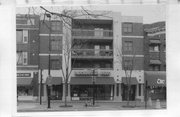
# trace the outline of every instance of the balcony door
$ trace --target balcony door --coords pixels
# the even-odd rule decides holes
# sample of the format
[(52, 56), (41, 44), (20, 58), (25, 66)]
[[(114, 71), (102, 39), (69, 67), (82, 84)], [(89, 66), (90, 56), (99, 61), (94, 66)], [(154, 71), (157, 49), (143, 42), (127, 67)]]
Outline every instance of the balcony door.
[(95, 56), (99, 56), (100, 50), (100, 45), (95, 45), (94, 47), (95, 51), (93, 52), (95, 52)]

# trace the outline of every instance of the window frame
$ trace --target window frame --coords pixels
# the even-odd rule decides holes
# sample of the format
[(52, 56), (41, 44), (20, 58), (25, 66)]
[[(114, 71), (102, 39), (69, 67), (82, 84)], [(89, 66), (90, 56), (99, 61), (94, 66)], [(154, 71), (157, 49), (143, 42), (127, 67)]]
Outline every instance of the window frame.
[[(124, 44), (124, 51), (128, 52), (126, 51), (131, 52), (133, 51), (133, 41), (125, 41)], [(131, 45), (130, 46), (130, 44), (131, 44)]]
[(122, 24), (122, 29), (124, 33), (132, 33), (133, 31), (133, 23), (125, 22)]
[[(50, 62), (50, 66), (51, 70), (60, 70), (62, 65), (62, 62), (60, 62), (60, 59), (51, 59)], [(53, 63), (54, 62), (56, 63)], [(57, 65), (57, 63), (58, 63), (58, 64)], [(61, 66), (60, 67), (60, 65), (61, 65)]]
[[(50, 44), (50, 51), (61, 51), (62, 49), (63, 43), (62, 45), (63, 42), (62, 37), (60, 38), (55, 37), (57, 38), (55, 38), (51, 37)], [(54, 43), (53, 44), (53, 42), (54, 42)]]

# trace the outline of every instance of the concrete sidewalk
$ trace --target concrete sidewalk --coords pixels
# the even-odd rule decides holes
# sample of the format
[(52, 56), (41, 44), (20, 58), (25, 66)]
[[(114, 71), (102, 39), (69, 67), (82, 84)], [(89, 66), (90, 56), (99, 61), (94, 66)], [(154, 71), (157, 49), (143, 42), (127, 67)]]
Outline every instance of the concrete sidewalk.
[[(38, 104), (40, 103), (30, 102), (19, 102), (17, 106), (17, 112), (39, 112), (56, 111), (92, 111), (109, 110), (144, 110), (145, 108), (145, 103), (143, 102), (130, 102), (131, 107), (125, 107), (127, 103), (128, 102), (108, 102), (98, 101), (94, 104), (97, 105), (93, 107), (91, 106), (85, 106), (85, 102), (69, 102), (66, 104), (71, 105), (73, 106), (71, 107), (59, 107), (65, 104), (61, 101), (54, 101), (52, 102), (51, 103), (51, 107), (49, 110), (47, 107), (47, 103), (42, 103), (42, 105)], [(152, 107), (148, 106), (147, 109), (156, 109), (156, 102), (154, 101), (152, 101)], [(166, 109), (166, 102), (162, 101), (164, 102), (161, 102), (161, 108), (159, 109)]]

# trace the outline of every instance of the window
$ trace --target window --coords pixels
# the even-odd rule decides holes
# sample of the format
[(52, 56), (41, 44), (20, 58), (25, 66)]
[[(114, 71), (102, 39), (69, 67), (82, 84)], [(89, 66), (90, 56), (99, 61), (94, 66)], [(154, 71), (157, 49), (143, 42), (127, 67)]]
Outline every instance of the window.
[(17, 30), (16, 33), (16, 37), (17, 43), (28, 43), (28, 30)]
[(23, 30), (23, 43), (28, 43), (28, 30)]
[(17, 61), (16, 59), (17, 62), (17, 65), (27, 65), (28, 63), (28, 53), (26, 52), (17, 52), (17, 58), (16, 56)]
[(133, 24), (131, 23), (124, 23), (122, 24), (123, 28), (123, 32), (127, 33), (131, 33), (133, 30)]
[(124, 46), (124, 51), (132, 51), (133, 47), (133, 45), (132, 41), (125, 41)]
[(35, 19), (31, 19), (33, 18), (29, 19), (28, 18), (27, 23), (29, 25), (35, 25)]
[(124, 69), (126, 70), (130, 70), (134, 67), (133, 66), (132, 60), (124, 60)]
[(17, 30), (16, 33), (16, 39), (17, 43), (22, 43), (23, 41), (23, 31), (21, 30)]
[(55, 38), (51, 40), (51, 50), (54, 51), (62, 50), (62, 39), (59, 39)]
[(51, 27), (52, 31), (62, 31), (62, 22), (54, 21), (52, 23), (51, 21), (51, 26), (52, 28)]
[(158, 52), (159, 52), (159, 45), (150, 45), (149, 47), (149, 51)]
[(57, 70), (61, 69), (61, 64), (60, 59), (52, 59), (50, 65), (51, 63), (51, 69), (53, 70)]
[(160, 65), (150, 65), (149, 68), (150, 71), (160, 71)]

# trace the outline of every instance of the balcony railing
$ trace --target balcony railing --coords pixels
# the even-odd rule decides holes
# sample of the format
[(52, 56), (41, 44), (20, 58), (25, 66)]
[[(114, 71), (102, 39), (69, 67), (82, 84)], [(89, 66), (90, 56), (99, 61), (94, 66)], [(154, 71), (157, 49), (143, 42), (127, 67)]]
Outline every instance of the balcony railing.
[(98, 49), (73, 49), (72, 52), (72, 56), (75, 57), (91, 57), (89, 56), (94, 57), (113, 57), (113, 50)]
[(91, 37), (104, 39), (105, 38), (112, 38), (113, 36), (113, 31), (111, 30), (89, 30), (85, 29), (87, 30), (83, 29), (84, 30), (80, 29), (73, 29), (72, 34), (73, 36), (84, 37)]
[(150, 59), (158, 59), (159, 61), (160, 57), (160, 52), (150, 52), (149, 55), (150, 55)]

